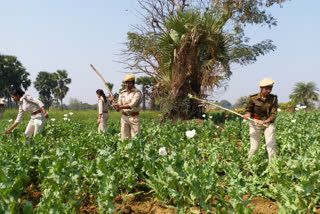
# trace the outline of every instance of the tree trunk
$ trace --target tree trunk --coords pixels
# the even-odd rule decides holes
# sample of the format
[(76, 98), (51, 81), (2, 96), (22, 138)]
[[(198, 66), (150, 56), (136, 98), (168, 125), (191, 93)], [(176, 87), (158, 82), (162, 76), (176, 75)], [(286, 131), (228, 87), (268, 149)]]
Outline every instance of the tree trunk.
[(187, 98), (188, 93), (192, 94), (199, 97), (202, 97), (201, 88), (202, 77), (201, 73), (200, 62), (200, 53), (199, 46), (197, 43), (201, 39), (198, 37), (188, 36), (185, 41), (182, 45), (176, 52), (176, 56), (174, 60), (174, 65), (171, 84), (172, 106), (173, 106), (169, 112), (168, 117), (172, 119), (185, 119), (200, 118), (202, 113), (202, 108), (198, 108), (199, 102), (196, 100)]
[(142, 96), (143, 106), (143, 110), (146, 110), (146, 90), (145, 85), (142, 85), (142, 94), (143, 92)]
[(63, 112), (63, 104), (62, 99), (60, 99), (61, 103), (61, 109)]

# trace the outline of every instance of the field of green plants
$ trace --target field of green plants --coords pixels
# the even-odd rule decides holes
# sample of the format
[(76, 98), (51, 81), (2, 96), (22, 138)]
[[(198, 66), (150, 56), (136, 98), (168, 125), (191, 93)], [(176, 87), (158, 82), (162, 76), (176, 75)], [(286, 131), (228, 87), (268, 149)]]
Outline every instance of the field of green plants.
[[(78, 213), (83, 203), (88, 200), (98, 208), (99, 213), (115, 213), (114, 199), (120, 194), (126, 193), (135, 194), (150, 194), (170, 207), (174, 207), (178, 213), (190, 213), (200, 211), (219, 213), (251, 213), (255, 207), (247, 207), (253, 197), (257, 196), (272, 199), (277, 203), (280, 213), (312, 213), (318, 211), (320, 204), (320, 111), (309, 112), (302, 110), (295, 113), (280, 113), (277, 119), (277, 132), (276, 137), (278, 157), (269, 165), (263, 138), (258, 154), (248, 164), (249, 134), (247, 122), (239, 118), (227, 118), (224, 124), (214, 124), (214, 116), (206, 114), (201, 127), (194, 121), (186, 123), (179, 121), (174, 126), (171, 121), (159, 125), (156, 112), (142, 112), (142, 134), (134, 139), (120, 142), (120, 113), (111, 113), (107, 134), (97, 135), (96, 112), (75, 112), (71, 115), (66, 112), (52, 112), (42, 135), (36, 136), (29, 147), (25, 143), (24, 130), (28, 121), (28, 115), (11, 135), (0, 135), (0, 213)], [(23, 194), (30, 185), (37, 186), (41, 195), (38, 202), (23, 200)], [(15, 118), (16, 112), (8, 110), (0, 120), (0, 131), (7, 129)], [(248, 200), (244, 201), (244, 195), (249, 196)]]

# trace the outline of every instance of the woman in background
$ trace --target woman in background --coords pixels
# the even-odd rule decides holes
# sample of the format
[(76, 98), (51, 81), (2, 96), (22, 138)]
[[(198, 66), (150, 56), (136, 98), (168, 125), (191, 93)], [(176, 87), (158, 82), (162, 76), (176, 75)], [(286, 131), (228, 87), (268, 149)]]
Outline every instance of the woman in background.
[(106, 130), (106, 123), (109, 117), (108, 110), (110, 105), (106, 96), (103, 90), (102, 89), (98, 89), (96, 92), (98, 99), (98, 109), (99, 117), (97, 121), (98, 127), (98, 133), (105, 132)]

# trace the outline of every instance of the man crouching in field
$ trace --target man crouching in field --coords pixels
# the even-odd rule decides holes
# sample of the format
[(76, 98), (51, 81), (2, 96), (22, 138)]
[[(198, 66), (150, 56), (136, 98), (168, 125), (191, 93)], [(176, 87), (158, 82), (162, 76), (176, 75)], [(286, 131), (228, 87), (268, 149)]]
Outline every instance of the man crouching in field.
[(5, 105), (6, 103), (4, 98), (0, 98), (0, 118), (1, 118), (5, 110)]

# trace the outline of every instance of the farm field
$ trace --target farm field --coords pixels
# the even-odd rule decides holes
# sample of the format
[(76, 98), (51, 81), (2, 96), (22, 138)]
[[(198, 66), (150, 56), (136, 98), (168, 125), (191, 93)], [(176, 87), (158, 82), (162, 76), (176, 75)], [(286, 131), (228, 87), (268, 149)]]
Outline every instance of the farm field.
[[(276, 137), (278, 158), (268, 165), (268, 158), (263, 138), (259, 151), (248, 164), (249, 134), (247, 122), (239, 118), (228, 117), (224, 124), (213, 123), (214, 116), (209, 114), (201, 121), (178, 122), (174, 125), (169, 121), (161, 125), (158, 121), (158, 112), (142, 112), (142, 134), (134, 139), (120, 142), (120, 113), (111, 112), (107, 133), (101, 135), (97, 133), (97, 111), (79, 112), (51, 112), (43, 134), (35, 137), (29, 147), (25, 143), (24, 130), (28, 121), (28, 115), (11, 135), (0, 135), (0, 213), (213, 213), (320, 213), (320, 112), (316, 111), (309, 112), (302, 110), (295, 113), (280, 113), (277, 118), (277, 132)], [(16, 111), (6, 111), (0, 122), (0, 131), (7, 129), (16, 117)]]

